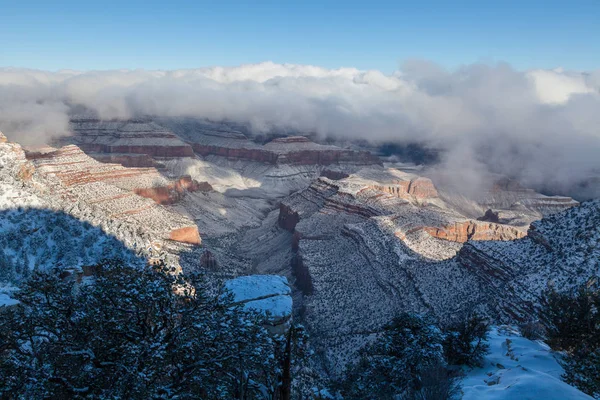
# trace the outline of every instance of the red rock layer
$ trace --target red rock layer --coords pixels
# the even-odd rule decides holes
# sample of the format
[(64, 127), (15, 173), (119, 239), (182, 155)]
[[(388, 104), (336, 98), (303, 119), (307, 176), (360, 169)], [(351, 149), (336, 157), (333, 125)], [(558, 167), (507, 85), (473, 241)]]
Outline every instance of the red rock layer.
[(190, 145), (173, 146), (135, 145), (106, 145), (100, 144), (78, 143), (79, 147), (86, 152), (99, 153), (120, 153), (143, 154), (153, 157), (164, 157), (168, 158), (177, 157), (194, 157), (194, 153)]
[(213, 190), (212, 186), (207, 182), (198, 182), (194, 180), (189, 176), (183, 176), (173, 183), (167, 186), (160, 186), (148, 188), (139, 188), (134, 190), (135, 194), (139, 195), (143, 197), (152, 199), (158, 204), (164, 205), (173, 204), (179, 201), (184, 196), (186, 192), (195, 192), (197, 191), (208, 192)]
[(435, 198), (438, 197), (438, 192), (430, 179), (419, 177), (408, 181), (399, 180), (387, 185), (378, 185), (370, 186), (369, 188), (387, 193), (400, 198), (407, 198), (411, 196), (421, 199)]
[(194, 151), (202, 156), (215, 155), (224, 157), (235, 160), (245, 160), (273, 164), (320, 165), (329, 165), (341, 163), (376, 164), (380, 164), (380, 160), (375, 156), (368, 152), (362, 150), (361, 152), (341, 149), (337, 150), (291, 150), (283, 154), (264, 149), (235, 148), (223, 147), (196, 143), (192, 145)]
[(200, 235), (197, 227), (185, 227), (183, 228), (175, 229), (171, 231), (169, 239), (175, 241), (195, 245), (201, 245), (201, 240)]
[(463, 243), (469, 240), (499, 240), (503, 241), (519, 239), (526, 236), (526, 232), (520, 230), (512, 226), (493, 223), (488, 223), (473, 221), (464, 221), (441, 227), (423, 227), (422, 229), (433, 237), (440, 239)]
[(225, 157), (230, 159), (255, 161), (265, 163), (275, 164), (277, 161), (278, 155), (275, 153), (260, 149), (232, 148), (212, 145), (198, 144), (196, 143), (192, 145), (194, 152), (203, 156), (214, 155)]

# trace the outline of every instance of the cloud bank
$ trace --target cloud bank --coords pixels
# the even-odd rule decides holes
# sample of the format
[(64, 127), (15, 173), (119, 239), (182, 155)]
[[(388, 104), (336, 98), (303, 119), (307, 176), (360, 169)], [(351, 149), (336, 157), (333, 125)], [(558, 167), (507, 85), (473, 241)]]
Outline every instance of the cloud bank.
[(505, 174), (521, 180), (525, 185), (570, 194), (579, 183), (591, 176), (600, 176), (600, 70), (586, 73), (552, 70), (517, 71), (506, 64), (473, 64), (450, 71), (430, 62), (415, 60), (406, 63), (393, 75), (347, 68), (333, 70), (312, 66), (265, 63), (235, 67), (218, 67), (188, 70), (162, 71), (129, 70), (84, 72), (70, 71), (51, 72), (17, 69), (0, 69), (0, 129), (13, 140), (26, 144), (41, 144), (53, 137), (68, 133), (69, 112), (79, 107), (93, 110), (105, 119), (150, 115), (166, 117), (196, 117), (248, 123), (256, 133), (282, 128), (338, 137), (420, 144), (442, 150), (442, 169), (458, 179), (468, 177), (467, 171), (482, 169)]

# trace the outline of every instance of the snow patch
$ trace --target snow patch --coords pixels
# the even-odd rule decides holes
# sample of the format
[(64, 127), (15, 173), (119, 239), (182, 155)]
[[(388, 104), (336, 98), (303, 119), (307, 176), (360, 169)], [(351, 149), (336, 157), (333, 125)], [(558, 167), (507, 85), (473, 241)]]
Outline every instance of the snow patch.
[(528, 340), (511, 328), (500, 326), (492, 329), (489, 340), (490, 352), (483, 361), (483, 367), (470, 370), (462, 383), (464, 396), (462, 400), (489, 399), (497, 400), (522, 399), (542, 399), (546, 400), (581, 399), (593, 399), (591, 397), (564, 382), (560, 378), (564, 371), (558, 363), (549, 347), (544, 342)]
[(277, 319), (285, 318), (291, 315), (293, 302), (291, 296), (291, 289), (286, 277), (274, 275), (253, 275), (239, 277), (225, 282), (224, 289), (232, 293), (236, 303), (243, 303), (246, 309), (265, 314), (269, 313), (272, 318)]

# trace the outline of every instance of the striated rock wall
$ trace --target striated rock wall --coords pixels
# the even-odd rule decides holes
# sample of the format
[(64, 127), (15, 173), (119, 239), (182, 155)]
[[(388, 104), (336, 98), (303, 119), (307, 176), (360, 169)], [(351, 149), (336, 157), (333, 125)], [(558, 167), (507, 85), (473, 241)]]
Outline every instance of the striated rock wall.
[(418, 199), (430, 199), (437, 198), (439, 195), (432, 181), (428, 178), (419, 177), (409, 180), (398, 180), (391, 183), (382, 185), (378, 184), (369, 186), (369, 188), (387, 193), (393, 196), (407, 199), (413, 196)]
[(429, 178), (419, 177), (410, 181), (408, 189), (408, 193), (418, 198), (433, 198), (438, 197), (438, 193), (432, 181)]
[[(61, 200), (64, 207), (83, 207), (92, 209), (91, 214), (132, 226), (133, 230), (141, 230), (156, 239), (169, 239), (191, 244), (199, 244), (200, 240), (194, 221), (170, 209), (160, 206), (157, 202), (136, 194), (136, 189), (148, 187), (161, 186), (169, 188), (174, 192), (200, 189), (200, 184), (186, 176), (173, 183), (154, 168), (127, 168), (117, 164), (107, 164), (96, 161), (76, 146), (69, 145), (59, 149), (49, 149), (45, 152), (29, 152), (28, 157), (35, 166), (38, 183), (45, 190)], [(154, 194), (156, 200), (169, 200), (171, 191), (167, 190), (166, 197), (162, 197), (163, 193), (159, 188)], [(191, 228), (179, 231), (180, 228)]]
[(132, 154), (142, 154), (154, 157), (170, 158), (179, 157), (193, 157), (194, 155), (193, 149), (189, 145), (169, 146), (164, 146), (159, 144), (153, 145), (150, 138), (144, 137), (148, 140), (148, 144), (115, 145), (107, 144), (83, 143), (78, 143), (78, 147), (87, 152), (96, 153), (115, 153), (120, 155), (129, 153)]
[(281, 153), (261, 148), (236, 148), (194, 143), (192, 147), (195, 152), (203, 156), (214, 155), (223, 157), (234, 160), (242, 160), (273, 164), (317, 165), (327, 166), (329, 165), (345, 163), (366, 164), (376, 164), (380, 163), (379, 159), (368, 152), (360, 152), (349, 150), (339, 149), (330, 149), (298, 150), (294, 149), (294, 144), (290, 144), (288, 149), (285, 153)]
[(67, 143), (75, 144), (86, 152), (110, 154), (118, 154), (123, 161), (136, 163), (138, 167), (141, 160), (133, 158), (126, 158), (123, 154), (140, 154), (155, 157), (171, 158), (176, 157), (194, 157), (193, 147), (183, 141), (171, 131), (149, 120), (141, 119), (105, 121), (93, 118), (75, 118), (71, 120), (70, 125), (73, 135), (62, 140), (62, 144)]
[(155, 160), (148, 154), (132, 154), (110, 153), (88, 153), (89, 156), (101, 162), (106, 163), (114, 163), (119, 164), (125, 167), (135, 168), (154, 167), (159, 167), (160, 163)]
[(457, 222), (451, 225), (439, 227), (424, 227), (423, 230), (432, 236), (440, 239), (463, 243), (469, 240), (499, 240), (503, 241), (520, 239), (524, 237), (528, 234), (524, 231), (508, 225), (503, 225), (495, 223), (489, 223), (470, 220), (461, 222)]
[(508, 259), (489, 251), (484, 251), (468, 243), (461, 248), (456, 258), (460, 265), (466, 268), (473, 276), (477, 278), (486, 294), (492, 312), (502, 321), (511, 322), (524, 321), (534, 315), (535, 305), (529, 298), (533, 297), (527, 287), (518, 283), (519, 273), (520, 268)]
[(257, 149), (223, 147), (215, 145), (210, 145), (195, 143), (192, 144), (193, 151), (202, 156), (214, 155), (224, 157), (229, 159), (238, 160), (254, 161), (264, 163), (274, 164), (277, 163), (278, 155), (274, 153), (265, 150)]

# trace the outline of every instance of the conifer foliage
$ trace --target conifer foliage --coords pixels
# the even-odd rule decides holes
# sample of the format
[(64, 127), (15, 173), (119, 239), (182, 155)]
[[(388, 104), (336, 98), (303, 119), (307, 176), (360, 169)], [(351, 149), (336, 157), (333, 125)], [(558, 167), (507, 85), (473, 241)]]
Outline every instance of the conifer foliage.
[(563, 378), (568, 383), (575, 386), (584, 392), (600, 400), (600, 291), (595, 278), (575, 291), (559, 292), (552, 289), (545, 291), (543, 298), (542, 318), (546, 326), (547, 336), (547, 343), (555, 350), (563, 352), (562, 365), (565, 371)]
[(274, 398), (279, 391), (281, 364), (277, 356), (283, 345), (266, 332), (258, 315), (245, 312), (219, 296), (211, 295), (201, 276), (174, 274), (163, 264), (141, 270), (112, 261), (104, 263), (97, 268), (97, 275), (89, 281), (78, 282), (60, 277), (54, 273), (35, 273), (23, 285), (17, 296), (21, 304), (0, 313), (0, 398), (46, 398), (147, 399), (170, 398), (187, 399), (234, 398), (239, 399)]
[(444, 335), (431, 318), (424, 315), (404, 313), (397, 317), (387, 326), (378, 340), (363, 349), (359, 363), (350, 366), (341, 388), (344, 398), (353, 399), (391, 399), (395, 398), (430, 399), (445, 399), (451, 397), (458, 389), (454, 375), (447, 367), (442, 344)]
[(451, 324), (445, 329), (446, 333), (443, 342), (444, 352), (447, 362), (452, 365), (465, 365), (471, 367), (480, 366), (485, 355), (489, 350), (489, 345), (487, 342), (489, 329), (489, 325), (485, 319), (481, 316), (475, 314)]

